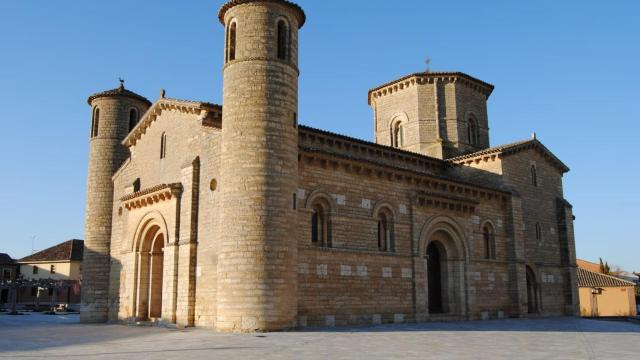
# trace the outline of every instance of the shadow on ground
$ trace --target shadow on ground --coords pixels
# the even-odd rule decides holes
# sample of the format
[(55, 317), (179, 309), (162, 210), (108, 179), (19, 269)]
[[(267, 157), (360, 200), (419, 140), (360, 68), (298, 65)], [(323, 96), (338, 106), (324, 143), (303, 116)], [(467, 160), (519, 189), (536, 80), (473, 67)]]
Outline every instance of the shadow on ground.
[[(475, 333), (497, 332), (512, 333), (603, 333), (618, 334), (623, 333), (640, 334), (640, 324), (622, 321), (605, 321), (571, 318), (515, 319), (442, 323), (395, 324), (355, 327), (309, 329), (288, 333), (246, 334), (221, 334), (205, 329), (192, 329), (184, 330), (155, 327), (143, 327), (118, 325), (80, 324), (78, 315), (59, 315), (53, 316), (38, 314), (19, 316), (0, 315), (0, 358), (22, 358), (22, 352), (31, 352), (64, 347), (87, 346), (93, 350), (99, 346), (102, 350), (94, 355), (130, 356), (141, 353), (167, 353), (178, 352), (186, 349), (167, 349), (162, 342), (179, 340), (190, 352), (214, 352), (224, 350), (260, 350), (263, 343), (256, 343), (248, 338), (290, 338), (295, 342), (305, 339), (321, 338), (333, 334), (367, 334), (388, 333), (439, 334), (453, 335), (458, 332)], [(147, 347), (145, 351), (138, 352), (135, 348), (141, 346)], [(92, 355), (91, 350), (83, 355)]]
[(603, 333), (640, 333), (640, 324), (627, 321), (623, 319), (613, 320), (600, 320), (565, 317), (558, 318), (512, 319), (480, 321), (469, 321), (438, 323), (389, 324), (372, 326), (344, 327), (330, 328), (306, 329), (302, 332), (574, 332)]

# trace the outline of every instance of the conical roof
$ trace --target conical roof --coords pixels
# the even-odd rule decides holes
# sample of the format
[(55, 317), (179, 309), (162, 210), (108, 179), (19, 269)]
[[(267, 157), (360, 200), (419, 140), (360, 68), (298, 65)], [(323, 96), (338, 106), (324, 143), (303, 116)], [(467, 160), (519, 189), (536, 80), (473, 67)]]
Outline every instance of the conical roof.
[(146, 98), (129, 90), (124, 87), (124, 82), (122, 79), (119, 87), (114, 89), (109, 90), (93, 94), (88, 98), (87, 102), (91, 105), (94, 100), (98, 98), (107, 97), (127, 97), (131, 98), (145, 102), (149, 105), (152, 103)]

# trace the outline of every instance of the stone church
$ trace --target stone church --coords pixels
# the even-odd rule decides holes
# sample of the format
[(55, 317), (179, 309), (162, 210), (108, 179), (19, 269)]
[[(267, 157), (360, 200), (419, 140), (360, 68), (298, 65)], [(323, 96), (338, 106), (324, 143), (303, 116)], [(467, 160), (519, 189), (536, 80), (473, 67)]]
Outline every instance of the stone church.
[(562, 177), (570, 169), (536, 138), (491, 148), (487, 104), (494, 86), (459, 71), (415, 73), (369, 90), (367, 99), (373, 111), (374, 143), (298, 124), (298, 33), (306, 21), (301, 7), (286, 0), (230, 0), (220, 8), (219, 19), (225, 30), (223, 105), (161, 96), (153, 103), (123, 86), (93, 95), (87, 100), (92, 109), (81, 318), (82, 322), (155, 322), (238, 332), (282, 330), (300, 327), (541, 316), (576, 315), (578, 308), (572, 207), (563, 196)]

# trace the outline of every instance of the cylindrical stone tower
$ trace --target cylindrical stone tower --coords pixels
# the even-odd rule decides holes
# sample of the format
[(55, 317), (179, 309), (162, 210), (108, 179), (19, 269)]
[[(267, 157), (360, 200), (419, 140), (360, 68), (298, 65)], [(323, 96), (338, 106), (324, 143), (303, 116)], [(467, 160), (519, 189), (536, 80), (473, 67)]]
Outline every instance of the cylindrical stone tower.
[(129, 152), (121, 143), (150, 105), (147, 99), (124, 88), (122, 80), (119, 88), (95, 94), (89, 97), (88, 102), (92, 109), (90, 136), (90, 151), (88, 167), (83, 269), (81, 296), (81, 322), (88, 323), (106, 322), (108, 318), (108, 307), (110, 260), (110, 248), (114, 190), (112, 177), (128, 156)]
[(298, 156), (298, 134), (297, 127), (298, 85), (297, 50), (298, 30), (305, 21), (304, 11), (298, 6), (285, 0), (231, 0), (220, 9), (219, 17), (225, 28), (225, 52), (221, 168), (221, 226), (219, 240), (217, 314), (216, 326), (218, 330), (240, 332), (280, 330), (294, 327), (297, 313), (297, 246), (295, 237), (293, 195), (297, 188)]

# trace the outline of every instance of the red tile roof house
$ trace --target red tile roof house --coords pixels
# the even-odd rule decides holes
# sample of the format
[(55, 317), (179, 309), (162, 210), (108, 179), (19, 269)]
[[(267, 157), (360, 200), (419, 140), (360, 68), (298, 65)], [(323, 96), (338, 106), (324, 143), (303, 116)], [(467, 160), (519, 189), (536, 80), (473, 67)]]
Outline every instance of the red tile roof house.
[(47, 279), (64, 281), (64, 285), (56, 289), (45, 290), (32, 287), (21, 288), (18, 292), (18, 308), (25, 309), (33, 309), (38, 308), (42, 305), (48, 307), (52, 300), (58, 308), (79, 309), (80, 299), (80, 288), (82, 276), (82, 267), (84, 244), (83, 240), (72, 239), (43, 250), (18, 260), (19, 272), (24, 279), (35, 280)]
[(581, 316), (586, 317), (633, 317), (637, 315), (635, 292), (635, 283), (612, 276), (591, 271), (581, 268), (577, 268), (577, 276), (579, 289), (580, 309)]

